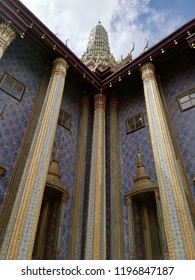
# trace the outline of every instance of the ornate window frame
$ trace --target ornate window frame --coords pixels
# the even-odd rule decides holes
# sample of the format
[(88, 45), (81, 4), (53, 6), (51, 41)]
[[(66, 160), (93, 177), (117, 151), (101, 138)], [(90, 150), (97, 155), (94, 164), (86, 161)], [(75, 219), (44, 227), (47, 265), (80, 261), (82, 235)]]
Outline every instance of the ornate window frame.
[(70, 131), (71, 123), (71, 116), (63, 110), (61, 108), (60, 110), (58, 120), (58, 124)]
[(126, 134), (128, 134), (138, 130), (144, 127), (145, 127), (144, 119), (144, 115), (142, 111), (141, 113), (139, 113), (131, 117), (126, 120)]
[(21, 102), (22, 99), (26, 88), (26, 86), (22, 83), (16, 79), (11, 75), (9, 73), (5, 72), (1, 78), (0, 83), (0, 90), (1, 90), (9, 95), (15, 99)]
[[(187, 91), (181, 94), (176, 97), (177, 101), (178, 104), (181, 112), (183, 112), (192, 108), (195, 106), (195, 88), (192, 89)], [(186, 107), (182, 106), (185, 104)]]

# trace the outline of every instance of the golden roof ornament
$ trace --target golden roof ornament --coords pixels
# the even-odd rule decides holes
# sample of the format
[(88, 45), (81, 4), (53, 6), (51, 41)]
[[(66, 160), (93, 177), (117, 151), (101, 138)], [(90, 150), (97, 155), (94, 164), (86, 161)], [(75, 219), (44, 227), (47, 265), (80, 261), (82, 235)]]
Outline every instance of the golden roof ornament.
[(136, 175), (134, 179), (134, 185), (132, 189), (129, 194), (130, 195), (132, 196), (137, 194), (139, 193), (151, 191), (158, 188), (151, 180), (150, 176), (147, 174), (144, 166), (139, 148), (138, 149), (138, 153), (137, 168)]
[(64, 185), (62, 184), (60, 178), (61, 180), (61, 175), (59, 169), (59, 153), (60, 151), (59, 146), (58, 144), (54, 158), (49, 167), (49, 168), (46, 181), (46, 186), (49, 186), (54, 188), (64, 193), (66, 192), (68, 195), (68, 193), (65, 189)]
[(110, 67), (112, 72), (116, 71), (129, 62), (132, 61), (132, 53), (134, 49), (135, 45), (134, 42), (132, 49), (124, 59), (121, 55), (121, 59), (117, 62), (112, 54), (111, 55), (110, 49), (107, 31), (106, 30), (102, 25), (100, 21), (99, 21), (97, 25), (91, 30), (89, 37), (88, 44), (86, 50), (83, 55), (82, 54), (81, 60), (90, 70), (95, 72), (96, 69), (102, 71), (107, 68)]

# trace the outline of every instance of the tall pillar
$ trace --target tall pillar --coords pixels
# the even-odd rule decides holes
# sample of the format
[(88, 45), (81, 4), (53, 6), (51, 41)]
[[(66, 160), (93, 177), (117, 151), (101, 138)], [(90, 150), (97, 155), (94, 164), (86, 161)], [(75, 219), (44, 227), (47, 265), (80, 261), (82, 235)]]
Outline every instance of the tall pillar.
[(16, 197), (12, 210), (11, 216), (7, 227), (5, 236), (1, 247), (0, 256), (1, 259), (30, 259), (32, 254), (34, 242), (41, 206), (50, 160), (58, 118), (64, 87), (67, 68), (67, 64), (65, 60), (61, 58), (54, 60), (52, 73), (41, 112), (33, 138), (27, 161), (26, 161)]
[(184, 181), (178, 165), (172, 141), (161, 99), (159, 89), (156, 78), (154, 66), (150, 62), (141, 67), (142, 76), (148, 119), (155, 163), (158, 181), (159, 190), (162, 206), (162, 210), (163, 218), (167, 240), (170, 259), (195, 259), (195, 237), (193, 225), (188, 204), (186, 200)]
[(71, 226), (69, 231), (70, 233), (69, 238), (69, 242), (68, 259), (81, 259), (82, 239), (83, 214), (84, 202), (84, 194), (85, 180), (86, 164), (87, 142), (88, 121), (89, 115), (89, 101), (87, 96), (83, 96), (81, 102), (81, 115), (79, 139), (79, 149), (77, 163), (77, 171), (74, 192), (72, 195), (72, 211)]
[(118, 111), (119, 103), (116, 94), (113, 94), (110, 100), (110, 174), (111, 202), (110, 200), (111, 206), (111, 260), (118, 259), (116, 260), (125, 259), (124, 248), (124, 229), (123, 218), (122, 199), (120, 191), (121, 184), (120, 177), (120, 169), (119, 148), (118, 125)]
[(86, 260), (96, 259), (105, 260), (106, 258), (106, 175), (105, 152), (105, 116), (106, 98), (103, 93), (98, 93), (100, 94), (95, 95), (94, 117), (93, 132), (93, 140), (92, 147), (91, 166), (90, 177), (89, 196), (88, 211), (86, 240), (85, 255)]
[(3, 55), (5, 51), (12, 41), (16, 38), (16, 34), (14, 30), (7, 24), (5, 23), (1, 23), (0, 26), (0, 60)]

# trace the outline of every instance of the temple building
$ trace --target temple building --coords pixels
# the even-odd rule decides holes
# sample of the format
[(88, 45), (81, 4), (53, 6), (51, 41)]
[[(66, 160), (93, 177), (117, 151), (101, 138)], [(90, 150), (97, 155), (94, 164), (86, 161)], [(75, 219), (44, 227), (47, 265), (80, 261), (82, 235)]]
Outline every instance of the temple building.
[(112, 54), (107, 32), (100, 21), (91, 31), (86, 49), (80, 59), (28, 9), (18, 0), (1, 0), (0, 5), (0, 260), (52, 259), (65, 260), (186, 260), (195, 259), (195, 206), (194, 202), (195, 190), (195, 124), (195, 19), (190, 21), (149, 49), (145, 49), (138, 57), (133, 58), (134, 43), (127, 56), (117, 61)]

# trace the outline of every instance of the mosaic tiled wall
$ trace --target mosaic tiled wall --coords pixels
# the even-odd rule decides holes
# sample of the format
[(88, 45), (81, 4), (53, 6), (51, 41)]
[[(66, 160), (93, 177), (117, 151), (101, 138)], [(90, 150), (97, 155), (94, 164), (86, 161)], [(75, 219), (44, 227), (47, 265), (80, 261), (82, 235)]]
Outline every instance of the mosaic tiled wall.
[[(147, 116), (146, 111), (145, 103), (142, 84), (141, 79), (134, 81), (135, 86), (131, 85), (126, 87), (125, 91), (120, 93), (119, 121), (120, 154), (121, 166), (121, 190), (123, 195), (127, 194), (130, 191), (134, 184), (133, 180), (136, 174), (137, 164), (137, 150), (139, 146), (146, 171), (151, 178), (153, 182), (157, 183), (155, 168), (154, 160), (152, 150)], [(126, 130), (125, 121), (129, 118), (141, 112), (144, 114), (145, 127), (138, 130), (130, 134), (126, 134)], [(128, 256), (128, 230), (127, 209), (127, 205), (125, 200), (124, 203), (124, 221), (125, 247), (126, 259)]]
[(195, 197), (195, 187), (193, 184), (192, 180), (195, 175), (195, 165), (194, 161), (195, 157), (195, 128), (194, 124), (195, 116), (195, 108), (192, 108), (186, 111), (181, 112), (176, 99), (177, 96), (185, 92), (194, 88), (195, 91), (195, 55), (193, 49), (189, 49), (180, 55), (163, 64), (158, 70), (161, 80), (165, 96), (169, 111), (174, 127), (178, 141), (184, 164), (185, 165), (190, 184), (192, 188)]
[(52, 160), (54, 155), (58, 141), (60, 136), (61, 140), (60, 145), (60, 160), (59, 164), (61, 176), (61, 181), (65, 187), (68, 192), (70, 193), (65, 210), (64, 226), (62, 239), (62, 243), (61, 258), (63, 259), (65, 258), (67, 243), (69, 224), (70, 213), (71, 201), (71, 196), (72, 190), (74, 183), (76, 169), (77, 149), (79, 129), (80, 105), (80, 90), (78, 85), (76, 81), (71, 78), (71, 79), (67, 76), (63, 97), (62, 104), (62, 109), (66, 112), (71, 116), (71, 122), (70, 131), (59, 125), (57, 125), (57, 129), (56, 134), (52, 156)]
[(10, 45), (0, 61), (0, 78), (6, 72), (7, 72), (21, 82), (27, 87), (21, 102), (18, 101), (0, 90), (0, 109), (6, 104), (5, 112), (3, 118), (0, 122), (0, 162), (7, 168), (7, 172), (5, 176), (1, 178), (0, 185), (0, 210), (6, 195), (9, 182), (13, 171), (20, 147), (34, 104), (41, 82), (43, 76), (43, 72), (46, 60), (42, 52), (30, 43), (29, 43), (27, 39), (23, 39), (18, 38), (12, 43)]

